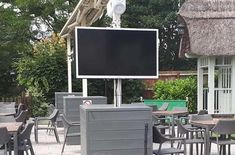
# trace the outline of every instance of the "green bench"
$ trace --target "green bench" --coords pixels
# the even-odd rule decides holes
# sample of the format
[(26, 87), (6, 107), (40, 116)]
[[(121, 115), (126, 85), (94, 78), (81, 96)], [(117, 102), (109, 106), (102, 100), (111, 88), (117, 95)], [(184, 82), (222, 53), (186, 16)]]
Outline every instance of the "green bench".
[(152, 105), (156, 105), (158, 108), (162, 106), (163, 103), (168, 102), (169, 104), (168, 108), (166, 109), (169, 111), (170, 111), (174, 108), (172, 107), (186, 107), (187, 105), (187, 101), (185, 100), (160, 100), (148, 99), (144, 99), (144, 103), (147, 105), (154, 106)]

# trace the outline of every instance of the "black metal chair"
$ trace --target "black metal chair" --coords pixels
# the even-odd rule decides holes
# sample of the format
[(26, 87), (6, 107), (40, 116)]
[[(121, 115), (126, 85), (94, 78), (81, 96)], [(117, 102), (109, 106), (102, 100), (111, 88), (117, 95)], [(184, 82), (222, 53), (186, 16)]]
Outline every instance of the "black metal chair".
[(161, 107), (158, 108), (159, 111), (166, 111), (169, 105), (169, 103), (168, 102), (164, 102)]
[[(31, 132), (34, 124), (34, 122), (30, 121), (28, 121), (25, 126), (25, 127), (18, 135), (18, 149), (21, 151), (25, 151), (27, 155), (28, 155), (28, 150), (29, 150), (31, 155), (35, 155), (34, 154), (33, 146), (30, 139)], [(9, 151), (10, 155), (11, 155), (11, 151), (15, 150), (14, 149), (13, 145), (11, 145), (10, 145), (9, 149), (10, 153)], [(11, 143), (13, 144), (13, 142)]]
[(0, 146), (3, 146), (4, 148), (3, 153), (0, 149), (0, 154), (7, 155), (7, 143), (9, 142), (10, 138), (10, 136), (6, 127), (1, 127), (0, 130)]
[(24, 109), (24, 104), (20, 103), (17, 108), (17, 110), (15, 116), (16, 117), (18, 117), (20, 114)]
[(217, 153), (220, 154), (221, 152), (222, 151), (220, 146), (221, 146), (225, 147), (227, 144), (228, 148), (228, 152), (227, 154), (231, 155), (231, 148), (230, 148), (233, 143), (233, 145), (235, 144), (235, 140), (231, 138), (231, 134), (235, 134), (235, 120), (219, 120), (215, 127), (210, 130), (216, 135), (216, 138), (211, 140), (211, 143), (215, 143), (217, 146)]
[(208, 111), (203, 109), (204, 110), (200, 110), (198, 113), (198, 115), (203, 115), (208, 114)]
[(65, 136), (63, 145), (61, 153), (61, 155), (64, 151), (65, 144), (68, 137), (77, 137), (81, 135), (80, 132), (74, 133), (69, 133), (69, 130), (73, 127), (80, 127), (80, 123), (78, 122), (71, 122), (67, 120), (63, 114), (60, 115), (65, 129)]
[[(46, 117), (36, 117), (34, 121), (35, 121), (34, 134), (35, 132), (35, 142), (38, 143), (38, 130), (53, 130), (56, 138), (56, 140), (59, 144), (60, 143), (58, 134), (56, 124), (56, 120), (59, 114), (59, 110), (58, 109), (54, 109), (54, 110), (50, 116)], [(40, 121), (50, 121), (50, 126), (40, 126)]]
[[(153, 154), (157, 155), (172, 154), (184, 154), (186, 153), (186, 149), (185, 138), (183, 137), (177, 138), (179, 137), (173, 138), (169, 138), (161, 134), (159, 130), (154, 126), (153, 127), (153, 143), (157, 143), (159, 144), (159, 148), (157, 150), (153, 150)], [(177, 148), (173, 146), (174, 141), (175, 142), (177, 141), (183, 144), (184, 145), (184, 149)], [(166, 148), (164, 148), (166, 147), (162, 148), (162, 145), (167, 142), (171, 142), (172, 145), (170, 147)]]
[(204, 142), (203, 136), (200, 134), (205, 131), (201, 129), (191, 129), (187, 128), (183, 125), (179, 119), (178, 119), (176, 120), (175, 120), (177, 127), (177, 132), (179, 137), (184, 137), (186, 138), (185, 142), (186, 144), (190, 144), (191, 145), (190, 154), (192, 154), (193, 150), (193, 144), (196, 144), (196, 151), (197, 155), (198, 155), (198, 144), (201, 144), (201, 155), (202, 155), (203, 146)]
[(20, 114), (16, 117), (15, 118), (16, 122), (23, 122), (25, 125), (27, 118), (28, 114), (28, 110), (22, 110)]

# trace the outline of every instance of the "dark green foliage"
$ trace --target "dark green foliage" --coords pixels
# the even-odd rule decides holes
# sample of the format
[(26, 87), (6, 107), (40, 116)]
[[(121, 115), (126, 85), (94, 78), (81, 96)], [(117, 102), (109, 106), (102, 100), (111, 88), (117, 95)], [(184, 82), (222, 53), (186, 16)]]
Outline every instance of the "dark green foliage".
[(30, 103), (29, 102), (29, 107), (31, 114), (32, 117), (45, 116), (47, 113), (48, 103), (44, 97), (42, 96), (32, 96), (32, 99)]
[[(61, 39), (55, 35), (52, 38), (43, 40), (35, 44), (34, 49), (30, 55), (26, 55), (23, 57), (16, 63), (18, 76), (17, 75), (17, 79), (21, 85), (25, 86), (28, 92), (31, 93), (34, 98), (34, 107), (38, 107), (44, 106), (42, 103), (52, 103), (54, 96), (54, 92), (59, 91), (66, 91), (67, 82), (66, 53), (65, 55), (66, 49), (65, 42)], [(37, 103), (39, 100), (41, 103)], [(36, 115), (35, 113), (32, 114)]]
[(29, 44), (29, 40), (27, 37), (29, 36), (29, 32), (28, 27), (30, 25), (30, 21), (25, 20), (25, 18), (20, 16), (18, 16), (18, 13), (13, 11), (14, 8), (9, 6), (10, 7), (5, 7), (1, 5), (0, 6), (0, 87), (0, 96), (15, 96), (19, 94), (20, 88), (17, 86), (15, 69), (12, 65), (20, 55), (21, 51), (27, 50), (30, 45)]
[(187, 77), (189, 78), (173, 80), (165, 81), (160, 80), (155, 83), (154, 90), (154, 97), (155, 99), (166, 100), (185, 100), (187, 96), (188, 98), (188, 105), (189, 112), (193, 113), (196, 112), (197, 100), (197, 83), (196, 78), (192, 77)]
[[(143, 81), (139, 80), (122, 80), (122, 102), (125, 103), (138, 102), (144, 91), (144, 85)], [(113, 80), (88, 80), (88, 87), (89, 91), (88, 91), (90, 96), (107, 96), (108, 98), (108, 103), (113, 104), (113, 93), (114, 95), (113, 86), (114, 85)]]
[(180, 38), (177, 32), (177, 12), (179, 8), (179, 1), (173, 0), (127, 0), (127, 9), (125, 13), (122, 17), (122, 27), (139, 28), (154, 28), (159, 29), (160, 48), (159, 49), (159, 70), (181, 70), (196, 69), (196, 60), (189, 60), (181, 59), (178, 57)]

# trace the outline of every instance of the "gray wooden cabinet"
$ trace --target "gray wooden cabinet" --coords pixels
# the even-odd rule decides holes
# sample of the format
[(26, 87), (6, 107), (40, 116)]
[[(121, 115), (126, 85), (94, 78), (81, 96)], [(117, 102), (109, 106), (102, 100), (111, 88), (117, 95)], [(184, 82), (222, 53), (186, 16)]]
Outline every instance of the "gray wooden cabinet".
[[(63, 113), (63, 109), (64, 107), (63, 103), (64, 101), (63, 97), (68, 96), (82, 96), (82, 92), (74, 92), (70, 93), (66, 92), (55, 92), (55, 107), (59, 110), (59, 114)], [(63, 126), (62, 122), (60, 118), (58, 118), (57, 121), (57, 126), (59, 127), (63, 127)]]
[(81, 129), (81, 154), (84, 155), (152, 155), (152, 115), (151, 108), (141, 105), (128, 105), (122, 106), (117, 108), (112, 105), (92, 105), (88, 106), (83, 104), (80, 109)]

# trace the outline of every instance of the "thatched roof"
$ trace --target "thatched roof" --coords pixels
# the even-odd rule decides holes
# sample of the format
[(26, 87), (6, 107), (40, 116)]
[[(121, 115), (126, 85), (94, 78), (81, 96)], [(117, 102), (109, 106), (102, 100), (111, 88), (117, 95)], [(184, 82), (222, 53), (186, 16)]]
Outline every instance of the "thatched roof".
[(198, 56), (204, 55), (208, 56), (225, 55), (235, 55), (235, 0), (187, 0), (182, 6), (179, 11), (180, 21), (186, 25), (186, 31), (182, 38), (181, 43), (180, 54), (182, 57), (185, 53), (193, 55), (200, 55)]

